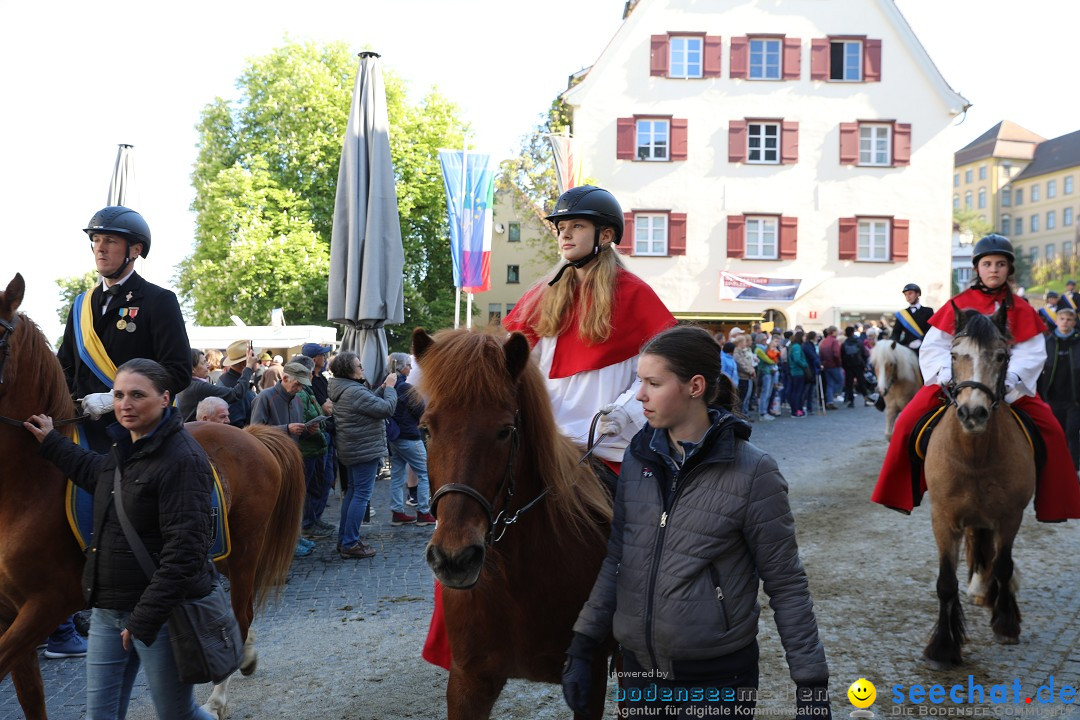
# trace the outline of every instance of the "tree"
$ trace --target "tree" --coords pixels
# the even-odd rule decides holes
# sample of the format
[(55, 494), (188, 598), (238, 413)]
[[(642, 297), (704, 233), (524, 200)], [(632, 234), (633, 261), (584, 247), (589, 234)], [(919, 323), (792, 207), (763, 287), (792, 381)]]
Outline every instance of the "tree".
[(66, 323), (68, 316), (77, 296), (83, 292), (92, 289), (100, 279), (96, 271), (88, 271), (82, 275), (78, 275), (59, 278), (55, 281), (60, 290), (60, 304), (57, 309), (57, 315), (61, 323)]
[[(234, 313), (253, 323), (268, 322), (271, 309), (280, 306), (291, 323), (326, 324), (330, 239), (340, 157), (358, 63), (345, 44), (288, 43), (250, 62), (236, 83), (241, 99), (232, 103), (219, 97), (205, 107), (199, 123), (199, 153), (191, 179), (197, 194), (192, 206), (196, 214), (195, 251), (181, 263), (177, 281), (182, 298), (193, 305), (197, 323), (222, 325)], [(437, 152), (440, 147), (460, 147), (465, 129), (455, 106), (432, 89), (418, 105), (409, 103), (406, 84), (387, 69), (384, 76), (405, 258), (405, 325), (386, 328), (393, 348), (404, 348), (414, 324), (436, 329), (450, 324), (454, 309), (446, 209)]]
[(957, 209), (953, 211), (954, 223), (959, 226), (960, 232), (970, 234), (973, 239), (978, 239), (993, 232), (993, 225), (988, 221), (981, 218), (977, 211), (970, 209)]

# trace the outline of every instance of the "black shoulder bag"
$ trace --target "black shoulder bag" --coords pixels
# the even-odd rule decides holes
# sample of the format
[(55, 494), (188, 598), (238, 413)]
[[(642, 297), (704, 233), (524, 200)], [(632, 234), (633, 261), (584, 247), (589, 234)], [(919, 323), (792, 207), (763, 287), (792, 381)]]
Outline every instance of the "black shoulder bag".
[[(168, 621), (170, 641), (180, 683), (195, 684), (208, 682), (221, 683), (239, 668), (243, 652), (240, 629), (217, 570), (213, 568), (213, 586), (209, 594), (199, 599), (185, 599), (173, 609)], [(152, 579), (157, 567), (130, 522), (123, 505), (121, 491), (121, 472), (118, 465), (114, 475), (114, 500), (122, 530), (147, 579)]]

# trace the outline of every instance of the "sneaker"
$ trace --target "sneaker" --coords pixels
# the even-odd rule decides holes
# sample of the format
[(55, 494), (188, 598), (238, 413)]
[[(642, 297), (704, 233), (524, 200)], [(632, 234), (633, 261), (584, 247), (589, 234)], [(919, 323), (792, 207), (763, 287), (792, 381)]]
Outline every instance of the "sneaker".
[(302, 535), (304, 538), (313, 539), (324, 538), (329, 536), (337, 530), (325, 523), (320, 525), (318, 521), (307, 527), (303, 528)]
[(312, 554), (314, 546), (304, 545), (298, 541), (296, 548), (294, 552), (294, 557), (299, 558), (308, 556)]
[(61, 642), (54, 642), (51, 638), (47, 644), (44, 653), (45, 657), (50, 659), (73, 658), (85, 657), (87, 653), (87, 639), (83, 637), (76, 632), (69, 635), (66, 639)]
[(416, 486), (407, 488), (408, 497), (407, 504), (414, 506), (417, 504), (417, 498), (418, 490)]
[(436, 519), (431, 513), (418, 513), (415, 519), (415, 525), (420, 526), (427, 526), (436, 524)]
[(792, 413), (792, 417), (798, 418), (802, 418), (806, 415), (805, 411), (799, 410), (797, 410)]
[(334, 532), (338, 529), (334, 526), (321, 520), (317, 520), (314, 524), (314, 526), (324, 531)]
[(417, 507), (418, 503), (416, 497), (410, 494), (405, 501), (405, 505), (409, 507)]
[(315, 542), (305, 538), (301, 537), (298, 540), (298, 546), (301, 546), (312, 549), (316, 546)]
[(343, 547), (339, 553), (340, 557), (344, 559), (365, 559), (373, 557), (377, 554), (375, 549), (362, 543), (358, 543), (349, 547)]
[(875, 401), (869, 398), (865, 398), (864, 401), (864, 406), (873, 406), (875, 403)]
[(827, 403), (825, 407), (829, 410), (834, 410), (838, 409), (836, 405), (832, 403)]
[(391, 526), (400, 526), (406, 524), (412, 524), (417, 522), (417, 517), (403, 513), (395, 512), (392, 513)]
[(760, 417), (761, 421), (771, 421), (775, 420), (775, 417), (770, 414), (767, 414)]

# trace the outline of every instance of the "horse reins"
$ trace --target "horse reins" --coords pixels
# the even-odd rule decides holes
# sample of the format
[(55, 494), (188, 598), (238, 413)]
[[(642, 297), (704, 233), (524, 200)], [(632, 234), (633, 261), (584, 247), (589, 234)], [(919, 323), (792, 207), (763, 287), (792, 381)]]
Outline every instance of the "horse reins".
[[(0, 384), (3, 384), (3, 377), (7, 362), (10, 356), (10, 350), (9, 341), (18, 324), (19, 316), (16, 312), (10, 322), (0, 317), (0, 328), (4, 329), (4, 334), (0, 341)], [(76, 423), (88, 417), (88, 415), (84, 414), (79, 416), (53, 422), (54, 428)], [(24, 429), (24, 421), (0, 415), (0, 423)]]

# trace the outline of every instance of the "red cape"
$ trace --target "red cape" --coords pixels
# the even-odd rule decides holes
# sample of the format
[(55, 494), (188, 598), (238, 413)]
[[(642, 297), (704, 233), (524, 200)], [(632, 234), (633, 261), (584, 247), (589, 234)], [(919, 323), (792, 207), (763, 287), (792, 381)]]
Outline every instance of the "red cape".
[[(1008, 313), (1008, 325), (1014, 343), (1021, 343), (1037, 335), (1041, 335), (1045, 328), (1045, 324), (1035, 309), (1023, 298), (1013, 295), (1013, 306)], [(993, 294), (988, 294), (972, 288), (957, 295), (953, 300), (961, 310), (974, 309), (985, 315), (991, 315), (997, 310), (996, 306), (1005, 296), (1005, 289)], [(951, 302), (946, 302), (930, 319), (931, 325), (950, 335), (955, 335), (955, 318)]]
[[(578, 335), (580, 303), (575, 302), (566, 330), (557, 339), (550, 375), (552, 379), (568, 377), (584, 371), (596, 370), (625, 361), (638, 355), (643, 344), (659, 332), (675, 325), (676, 321), (653, 290), (641, 278), (619, 267), (617, 273), (609, 339), (601, 343), (590, 344)], [(538, 294), (546, 290), (546, 284), (539, 284), (529, 290), (501, 322), (508, 332), (522, 332), (533, 347), (540, 339), (525, 314), (534, 307)]]

